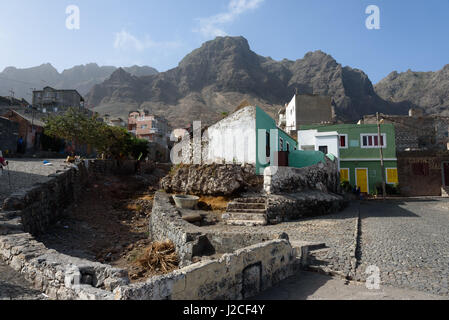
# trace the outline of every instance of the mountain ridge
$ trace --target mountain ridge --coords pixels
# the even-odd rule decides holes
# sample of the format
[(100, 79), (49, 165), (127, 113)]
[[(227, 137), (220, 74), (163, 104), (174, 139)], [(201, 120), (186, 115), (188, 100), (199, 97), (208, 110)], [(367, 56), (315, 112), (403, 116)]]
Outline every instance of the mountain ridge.
[[(60, 89), (77, 89), (82, 95), (86, 95), (94, 85), (103, 82), (118, 68), (113, 66), (100, 66), (95, 63), (90, 63), (82, 65), (78, 65), (60, 72), (49, 63), (45, 63), (35, 67), (27, 68), (6, 67), (0, 74), (0, 95), (4, 96), (9, 95), (9, 90), (12, 89), (16, 92), (14, 96), (31, 100), (31, 88), (41, 88), (47, 86), (51, 86)], [(124, 69), (132, 73), (140, 76), (159, 73), (156, 69), (146, 66), (136, 66), (126, 67)]]
[(195, 120), (202, 120), (206, 124), (210, 124), (220, 119), (224, 112), (232, 112), (243, 99), (259, 105), (272, 116), (289, 100), (297, 90), (301, 93), (309, 93), (332, 96), (335, 102), (337, 115), (340, 120), (359, 120), (363, 115), (378, 111), (396, 114), (405, 114), (410, 106), (400, 102), (396, 103), (385, 101), (377, 95), (369, 78), (363, 71), (339, 64), (332, 56), (319, 50), (305, 54), (303, 58), (294, 61), (286, 59), (279, 61), (259, 55), (252, 51), (247, 40), (242, 37), (219, 37), (206, 42), (183, 58), (176, 67), (168, 71), (145, 77), (127, 77), (121, 74), (121, 82), (113, 75), (102, 83), (94, 86), (88, 96), (89, 104), (96, 106), (96, 112), (126, 117), (128, 112), (138, 108), (144, 108), (158, 115), (164, 115), (175, 126), (184, 126)]

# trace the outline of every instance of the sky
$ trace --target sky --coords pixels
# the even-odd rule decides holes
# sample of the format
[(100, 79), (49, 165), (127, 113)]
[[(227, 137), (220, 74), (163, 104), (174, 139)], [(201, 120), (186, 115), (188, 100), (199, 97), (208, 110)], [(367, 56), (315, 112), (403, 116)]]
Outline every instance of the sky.
[[(252, 50), (261, 55), (271, 57), (276, 60), (302, 58), (308, 51), (321, 50), (333, 56), (339, 63), (363, 70), (375, 84), (393, 71), (437, 71), (449, 63), (449, 0), (443, 0), (275, 0), (110, 0), (0, 0), (0, 71), (9, 66), (24, 68), (50, 63), (60, 71), (78, 65), (93, 62), (103, 65), (125, 66), (138, 65), (148, 65), (162, 71), (176, 67), (183, 57), (206, 41), (219, 36), (243, 36), (248, 40)], [(380, 29), (368, 29), (365, 22), (372, 12), (366, 13), (366, 8), (372, 4), (379, 8)], [(79, 9), (79, 29), (76, 24), (76, 11), (68, 10), (73, 6)]]

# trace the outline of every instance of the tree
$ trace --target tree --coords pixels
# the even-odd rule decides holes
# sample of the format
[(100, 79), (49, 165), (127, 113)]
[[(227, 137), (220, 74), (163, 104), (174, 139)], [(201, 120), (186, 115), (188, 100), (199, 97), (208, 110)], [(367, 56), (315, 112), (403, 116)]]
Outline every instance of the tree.
[(81, 144), (90, 144), (100, 153), (109, 158), (122, 159), (131, 156), (135, 159), (140, 157), (145, 158), (148, 154), (148, 142), (137, 138), (123, 128), (109, 126), (102, 122), (98, 121), (98, 115), (90, 116), (85, 113), (75, 109), (70, 109), (63, 115), (55, 115), (51, 116), (46, 120), (45, 131), (48, 136), (55, 138), (60, 138), (69, 141), (74, 141)]

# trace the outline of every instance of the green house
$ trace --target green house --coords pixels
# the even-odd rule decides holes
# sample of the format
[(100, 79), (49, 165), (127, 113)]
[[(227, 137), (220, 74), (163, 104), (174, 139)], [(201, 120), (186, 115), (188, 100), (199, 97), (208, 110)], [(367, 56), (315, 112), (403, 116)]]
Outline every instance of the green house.
[(337, 125), (331, 125), (301, 126), (298, 132), (298, 149), (305, 150), (313, 150), (333, 154), (339, 161), (341, 181), (349, 181), (351, 185), (360, 187), (362, 193), (375, 193), (377, 185), (381, 184), (382, 180), (380, 146), (382, 146), (386, 181), (387, 184), (396, 185), (398, 181), (395, 135), (394, 126), (391, 124), (381, 124), (381, 135), (379, 140), (377, 124), (341, 124)]

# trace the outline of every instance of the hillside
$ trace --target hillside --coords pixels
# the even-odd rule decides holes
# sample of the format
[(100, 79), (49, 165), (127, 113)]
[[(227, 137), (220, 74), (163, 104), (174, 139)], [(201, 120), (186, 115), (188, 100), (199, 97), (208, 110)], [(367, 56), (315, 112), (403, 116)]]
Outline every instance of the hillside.
[(335, 100), (337, 117), (342, 120), (358, 120), (365, 114), (373, 113), (377, 111), (396, 114), (406, 112), (409, 105), (402, 103), (398, 104), (385, 101), (375, 93), (372, 83), (363, 71), (342, 66), (331, 56), (321, 51), (309, 52), (301, 59), (294, 61), (286, 60), (276, 61), (268, 57), (262, 57), (251, 50), (247, 40), (242, 37), (220, 37), (207, 42), (186, 56), (176, 68), (150, 76), (141, 77), (133, 76), (122, 69), (117, 70), (104, 82), (94, 86), (88, 95), (88, 104), (96, 106), (95, 110), (103, 114), (107, 113), (114, 116), (127, 116), (129, 111), (139, 108), (144, 108), (156, 114), (165, 116), (175, 127), (184, 126), (194, 120), (202, 120), (204, 124), (210, 124), (220, 119), (223, 113), (232, 111), (244, 98), (253, 104), (257, 104), (273, 115), (287, 102), (291, 99), (297, 88), (300, 93), (312, 93), (332, 96)]
[(437, 114), (449, 116), (449, 64), (440, 70), (435, 72), (414, 72), (410, 70), (403, 73), (393, 72), (378, 83), (375, 87), (376, 91), (383, 99), (396, 102), (400, 102), (405, 101), (413, 105), (424, 108), (427, 113), (432, 114)]
[[(84, 65), (76, 66), (59, 73), (51, 64), (47, 63), (40, 66), (30, 68), (20, 69), (13, 67), (7, 67), (0, 74), (0, 96), (10, 96), (9, 90), (13, 89), (15, 93), (15, 97), (24, 98), (31, 102), (31, 88), (41, 89), (45, 86), (49, 85), (59, 89), (77, 89), (83, 95), (87, 94), (94, 85), (101, 83), (109, 77), (118, 68), (110, 66), (99, 66), (93, 63)], [(137, 76), (144, 76), (158, 73), (156, 69), (149, 67), (132, 66), (124, 69)]]

